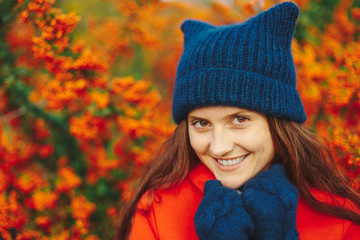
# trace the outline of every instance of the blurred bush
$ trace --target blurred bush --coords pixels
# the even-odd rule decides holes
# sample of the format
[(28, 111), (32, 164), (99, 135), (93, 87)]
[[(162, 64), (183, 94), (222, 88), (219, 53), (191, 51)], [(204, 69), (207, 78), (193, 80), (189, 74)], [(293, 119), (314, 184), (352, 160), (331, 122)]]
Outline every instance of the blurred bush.
[[(171, 134), (175, 127), (171, 119), (171, 98), (177, 62), (182, 52), (182, 36), (179, 26), (185, 18), (194, 18), (210, 22), (216, 25), (241, 22), (281, 1), (195, 1), (125, 0), (58, 1), (52, 0), (1, 0), (0, 5), (0, 222), (0, 233), (3, 239), (110, 239), (113, 233), (115, 217), (119, 207), (129, 196), (132, 183), (142, 166), (154, 157), (161, 143)], [(293, 45), (294, 60), (297, 66), (298, 85), (308, 116), (306, 126), (326, 139), (344, 172), (352, 179), (353, 186), (359, 190), (360, 157), (359, 148), (360, 126), (357, 119), (360, 112), (360, 57), (359, 30), (360, 14), (359, 1), (340, 0), (304, 1), (295, 1), (302, 10)]]

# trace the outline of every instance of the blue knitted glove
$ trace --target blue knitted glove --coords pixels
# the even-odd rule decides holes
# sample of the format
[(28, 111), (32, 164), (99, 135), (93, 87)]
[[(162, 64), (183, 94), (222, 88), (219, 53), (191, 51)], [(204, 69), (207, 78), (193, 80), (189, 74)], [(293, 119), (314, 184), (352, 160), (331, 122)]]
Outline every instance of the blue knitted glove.
[(279, 164), (275, 164), (268, 170), (261, 172), (244, 184), (242, 196), (244, 202), (244, 206), (254, 222), (255, 228), (254, 240), (298, 240), (299, 238), (298, 232), (296, 228), (296, 218), (298, 199), (298, 193), (296, 188), (289, 183), (283, 166)]
[(254, 234), (254, 226), (250, 217), (244, 208), (241, 196), (234, 190), (223, 186), (219, 180), (210, 180), (205, 183), (204, 192), (204, 196), (198, 208), (194, 218), (196, 232), (200, 240), (248, 240)]

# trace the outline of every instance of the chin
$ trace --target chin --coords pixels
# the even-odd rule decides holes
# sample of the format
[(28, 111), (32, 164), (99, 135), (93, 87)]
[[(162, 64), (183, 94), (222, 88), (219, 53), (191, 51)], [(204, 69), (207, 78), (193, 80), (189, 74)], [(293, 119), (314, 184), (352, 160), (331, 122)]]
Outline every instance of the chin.
[(241, 182), (236, 182), (233, 180), (220, 180), (223, 185), (223, 186), (233, 189), (237, 189), (243, 185), (245, 183)]

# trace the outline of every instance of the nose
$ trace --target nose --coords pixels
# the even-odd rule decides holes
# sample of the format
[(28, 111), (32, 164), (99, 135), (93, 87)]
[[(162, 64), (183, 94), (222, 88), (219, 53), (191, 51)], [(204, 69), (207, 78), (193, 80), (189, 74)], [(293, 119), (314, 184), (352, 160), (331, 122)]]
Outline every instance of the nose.
[(226, 156), (229, 152), (231, 152), (234, 146), (234, 144), (230, 134), (227, 133), (226, 129), (214, 129), (211, 140), (209, 149), (211, 154), (216, 157), (222, 157)]

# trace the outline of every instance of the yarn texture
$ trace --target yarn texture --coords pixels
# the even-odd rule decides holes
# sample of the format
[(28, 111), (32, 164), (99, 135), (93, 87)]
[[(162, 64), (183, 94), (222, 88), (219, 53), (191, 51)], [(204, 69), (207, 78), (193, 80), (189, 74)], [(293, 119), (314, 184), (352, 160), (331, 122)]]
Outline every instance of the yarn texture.
[(299, 234), (296, 228), (296, 219), (298, 200), (298, 192), (296, 188), (289, 183), (283, 166), (279, 164), (274, 164), (267, 170), (261, 172), (244, 184), (242, 196), (245, 207), (255, 224), (255, 231), (253, 240), (299, 240)]
[(244, 184), (241, 195), (234, 190), (224, 187), (219, 180), (210, 180), (206, 182), (204, 189), (204, 196), (195, 214), (194, 221), (196, 232), (200, 240), (246, 240), (250, 239), (255, 240), (299, 240), (299, 234), (296, 228), (296, 217), (298, 201), (298, 194), (297, 190), (287, 179), (284, 168), (279, 163), (271, 166), (269, 170), (261, 172)]
[(298, 7), (292, 2), (284, 2), (256, 16), (241, 24), (222, 26), (216, 26), (196, 20), (186, 20), (181, 26), (184, 36), (184, 50), (178, 65), (175, 88), (174, 90), (172, 111), (175, 122), (179, 123), (186, 118), (188, 113), (195, 108), (220, 105), (225, 106), (234, 106), (256, 111), (261, 113), (302, 123), (307, 119), (300, 97), (296, 89), (296, 74), (291, 51), (291, 43), (299, 11)]
[(255, 228), (252, 220), (244, 207), (243, 201), (239, 194), (235, 190), (224, 187), (219, 180), (210, 180), (206, 182), (204, 189), (204, 196), (198, 208), (194, 218), (194, 221), (196, 232), (200, 240), (246, 240), (251, 239), (251, 237), (254, 233)]

